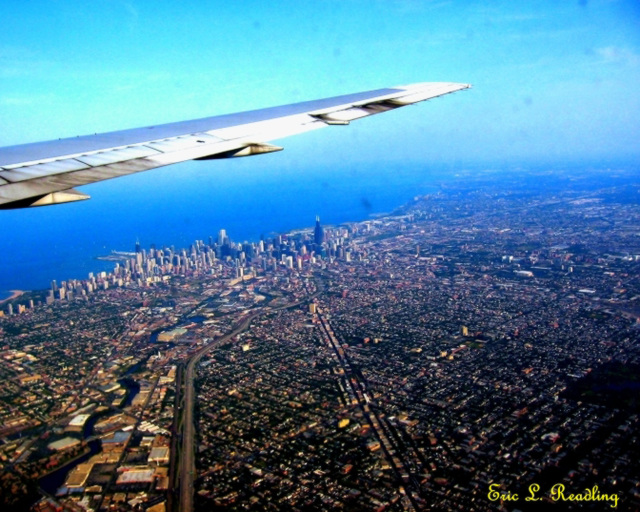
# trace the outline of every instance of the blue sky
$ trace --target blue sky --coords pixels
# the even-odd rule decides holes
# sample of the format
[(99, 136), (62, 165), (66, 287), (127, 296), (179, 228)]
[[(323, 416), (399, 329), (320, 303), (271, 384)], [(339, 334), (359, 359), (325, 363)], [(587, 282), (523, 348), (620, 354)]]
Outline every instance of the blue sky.
[(2, 7), (3, 30), (0, 34), (0, 146), (125, 128), (251, 109), (400, 84), (427, 81), (455, 81), (473, 83), (472, 90), (359, 122), (348, 129), (324, 130), (283, 141), (288, 150), (260, 164), (275, 168), (296, 165), (304, 157), (330, 164), (347, 161), (413, 160), (448, 165), (516, 165), (520, 163), (634, 161), (638, 158), (640, 133), (640, 8), (635, 0), (604, 0), (516, 2), (347, 0), (256, 2), (95, 0), (91, 2), (51, 1), (5, 2)]
[(252, 109), (414, 82), (439, 81), (473, 83), (473, 89), (355, 122), (350, 127), (333, 127), (280, 140), (286, 151), (247, 159), (186, 163), (84, 187), (92, 201), (2, 213), (4, 270), (0, 271), (0, 289), (43, 287), (52, 279), (81, 278), (96, 267), (93, 257), (117, 249), (132, 249), (134, 242), (181, 245), (209, 236), (225, 226), (232, 236), (258, 238), (261, 233), (305, 226), (318, 214), (335, 223), (367, 216), (361, 204), (370, 204), (373, 212), (385, 211), (429, 190), (437, 175), (447, 176), (466, 168), (561, 167), (574, 164), (598, 168), (637, 166), (640, 154), (640, 9), (636, 0), (491, 1), (403, 0), (242, 1), (36, 0), (25, 2), (3, 2), (0, 12), (0, 146), (122, 129)]

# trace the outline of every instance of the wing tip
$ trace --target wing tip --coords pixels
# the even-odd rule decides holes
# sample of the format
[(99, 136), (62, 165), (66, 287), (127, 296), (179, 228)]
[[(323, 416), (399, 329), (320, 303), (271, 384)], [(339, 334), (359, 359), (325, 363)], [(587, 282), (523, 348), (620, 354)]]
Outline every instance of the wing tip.
[(472, 88), (472, 84), (468, 83), (446, 82), (421, 82), (417, 83), (407, 84), (393, 87), (395, 89), (404, 90), (408, 92), (416, 92), (421, 91), (427, 89), (437, 89), (435, 88), (451, 89), (451, 93), (452, 92), (459, 90), (467, 89)]

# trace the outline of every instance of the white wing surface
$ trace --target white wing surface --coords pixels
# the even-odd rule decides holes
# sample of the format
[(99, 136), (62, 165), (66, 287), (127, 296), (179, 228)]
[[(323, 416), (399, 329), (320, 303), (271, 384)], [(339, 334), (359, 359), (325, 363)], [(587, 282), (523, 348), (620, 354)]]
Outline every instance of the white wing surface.
[(0, 209), (42, 206), (86, 199), (90, 196), (73, 189), (75, 187), (184, 161), (254, 155), (284, 149), (267, 142), (331, 125), (345, 125), (355, 120), (471, 87), (467, 84), (437, 82), (406, 85), (257, 110), (141, 128), (0, 148)]

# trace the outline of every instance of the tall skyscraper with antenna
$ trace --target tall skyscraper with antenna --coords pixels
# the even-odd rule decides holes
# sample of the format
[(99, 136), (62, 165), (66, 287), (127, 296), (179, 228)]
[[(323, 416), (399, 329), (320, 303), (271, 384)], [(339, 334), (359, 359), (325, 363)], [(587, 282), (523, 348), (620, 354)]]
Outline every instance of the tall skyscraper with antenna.
[(320, 246), (321, 246), (324, 241), (324, 231), (321, 225), (320, 224), (320, 220), (319, 216), (316, 216), (316, 222), (314, 230), (314, 241), (315, 245)]

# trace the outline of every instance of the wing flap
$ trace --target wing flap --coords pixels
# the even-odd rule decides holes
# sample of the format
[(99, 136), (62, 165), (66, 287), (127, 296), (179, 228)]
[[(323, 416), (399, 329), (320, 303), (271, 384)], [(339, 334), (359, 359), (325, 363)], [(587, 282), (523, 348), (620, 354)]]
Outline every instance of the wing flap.
[(214, 144), (224, 140), (222, 138), (205, 133), (195, 134), (149, 142), (145, 146), (156, 150), (160, 152), (164, 153), (193, 148), (209, 144)]
[(62, 174), (88, 168), (87, 164), (74, 159), (65, 159), (19, 167), (15, 167), (11, 169), (0, 172), (0, 177), (11, 183), (30, 180), (47, 175)]
[(135, 159), (158, 154), (158, 151), (147, 146), (142, 145), (119, 148), (107, 151), (77, 156), (74, 158), (79, 161), (87, 164), (92, 167), (96, 167)]

